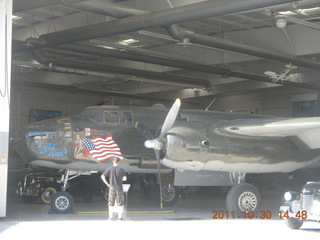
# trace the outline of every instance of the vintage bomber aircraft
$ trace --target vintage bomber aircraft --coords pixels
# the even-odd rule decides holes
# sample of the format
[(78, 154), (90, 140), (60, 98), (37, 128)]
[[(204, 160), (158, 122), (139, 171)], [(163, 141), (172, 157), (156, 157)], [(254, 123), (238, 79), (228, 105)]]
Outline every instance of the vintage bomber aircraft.
[[(157, 161), (170, 169), (161, 168), (162, 172), (168, 171), (172, 168), (180, 171), (200, 173), (204, 171), (204, 175), (228, 172), (233, 185), (227, 196), (227, 207), (229, 211), (234, 211), (240, 215), (244, 211), (258, 211), (261, 204), (261, 195), (253, 185), (244, 182), (246, 173), (257, 173), (290, 172), (307, 167), (318, 167), (320, 160), (320, 117), (291, 119), (248, 114), (232, 113), (198, 110), (180, 110), (180, 102), (178, 98), (168, 113), (168, 109), (158, 108), (103, 106), (88, 107), (80, 115), (43, 121), (30, 124), (26, 129), (24, 149), (21, 154), (30, 165), (66, 170), (63, 180), (63, 191), (57, 193), (52, 197), (53, 207), (56, 203), (57, 211), (62, 212), (69, 209), (69, 202), (72, 202), (72, 197), (65, 190), (69, 178), (68, 174), (70, 170), (86, 171), (91, 170), (103, 171), (110, 162), (106, 161), (109, 157), (101, 157), (83, 142), (111, 138), (115, 154), (124, 158), (122, 165), (127, 172), (138, 173), (157, 173)], [(167, 114), (167, 117), (160, 131), (160, 127)], [(153, 136), (158, 136), (155, 140)]]

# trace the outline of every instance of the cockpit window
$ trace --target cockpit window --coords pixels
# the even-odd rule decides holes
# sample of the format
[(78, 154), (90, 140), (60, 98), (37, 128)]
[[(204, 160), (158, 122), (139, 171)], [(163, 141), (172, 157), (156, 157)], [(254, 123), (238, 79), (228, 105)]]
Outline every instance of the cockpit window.
[(84, 116), (89, 119), (97, 123), (102, 123), (102, 111), (98, 108), (94, 107), (91, 107), (84, 109), (80, 115)]
[(120, 116), (119, 112), (115, 111), (104, 111), (104, 123), (111, 124), (119, 124), (120, 122)]

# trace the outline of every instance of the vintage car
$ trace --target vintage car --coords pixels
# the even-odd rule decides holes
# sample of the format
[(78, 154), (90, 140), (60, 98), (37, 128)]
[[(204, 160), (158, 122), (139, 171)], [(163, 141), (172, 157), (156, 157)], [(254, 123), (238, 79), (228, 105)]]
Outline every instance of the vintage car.
[(303, 223), (307, 221), (320, 222), (320, 182), (309, 182), (303, 186), (301, 193), (299, 192), (289, 191), (284, 194), (284, 198), (282, 204), (280, 208), (280, 218), (284, 219), (288, 227), (292, 229), (299, 229), (303, 224)]
[[(35, 201), (40, 198), (43, 203), (49, 204), (52, 196), (56, 193), (61, 190), (63, 183), (62, 175), (57, 172), (52, 173), (46, 172), (44, 173), (30, 173), (25, 176), (24, 179), (18, 182), (16, 192), (25, 202), (31, 202)], [(100, 195), (98, 194), (101, 193), (103, 185), (100, 179), (100, 174), (95, 174), (79, 175), (76, 173), (70, 177), (70, 181), (67, 186), (67, 191), (79, 196), (83, 198), (84, 200), (89, 201), (96, 195)]]
[(60, 177), (56, 174), (32, 173), (25, 175), (24, 179), (18, 182), (16, 192), (25, 202), (32, 202), (39, 198), (41, 199), (43, 203), (49, 204), (51, 196), (57, 192), (60, 187), (61, 184), (58, 183)]

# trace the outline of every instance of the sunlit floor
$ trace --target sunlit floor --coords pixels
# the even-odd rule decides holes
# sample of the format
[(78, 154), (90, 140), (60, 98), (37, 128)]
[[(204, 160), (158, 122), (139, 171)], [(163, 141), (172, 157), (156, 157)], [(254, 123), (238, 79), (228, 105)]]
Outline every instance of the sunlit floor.
[(197, 239), (200, 237), (206, 237), (206, 239), (222, 238), (233, 239), (250, 239), (254, 238), (259, 239), (306, 239), (309, 237), (319, 237), (319, 226), (314, 223), (307, 223), (302, 230), (291, 230), (286, 227), (282, 221), (264, 220), (182, 220), (178, 221), (168, 220), (157, 221), (153, 220), (135, 221), (134, 220), (120, 221), (95, 220), (93, 215), (91, 219), (86, 220), (36, 221), (23, 221), (19, 222), (13, 221), (6, 221), (1, 223), (0, 231), (0, 239), (75, 239), (102, 238), (113, 237), (118, 236), (122, 239), (182, 239)]
[(262, 220), (258, 215), (251, 219), (239, 219), (230, 215), (221, 217), (223, 219), (212, 219), (215, 211), (226, 212), (225, 201), (226, 192), (219, 193), (205, 192), (198, 193), (191, 192), (183, 195), (174, 206), (162, 209), (150, 199), (145, 197), (138, 191), (129, 194), (125, 221), (108, 221), (106, 201), (102, 197), (97, 197), (91, 202), (85, 202), (80, 199), (76, 199), (73, 214), (49, 214), (50, 206), (37, 202), (30, 204), (26, 204), (18, 196), (8, 195), (7, 218), (0, 220), (0, 239), (72, 239), (107, 238), (111, 236), (118, 236), (122, 239), (129, 238), (171, 239), (175, 237), (182, 239), (189, 239), (203, 237), (209, 239), (220, 238), (235, 239), (260, 238), (264, 239), (272, 237), (290, 239), (298, 239), (307, 237), (320, 236), (320, 223), (305, 223), (301, 230), (290, 230), (280, 218), (278, 212), (282, 192), (268, 190), (263, 192), (263, 203), (262, 210), (271, 213), (270, 219)]

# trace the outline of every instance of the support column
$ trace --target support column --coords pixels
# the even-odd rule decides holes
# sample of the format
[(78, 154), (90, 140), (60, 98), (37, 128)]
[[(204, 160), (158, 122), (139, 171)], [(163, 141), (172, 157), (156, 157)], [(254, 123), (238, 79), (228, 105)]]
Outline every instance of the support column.
[(12, 34), (12, 0), (0, 0), (0, 217), (6, 217), (7, 190), (8, 156), (9, 135), (10, 99), (11, 75), (11, 56)]

